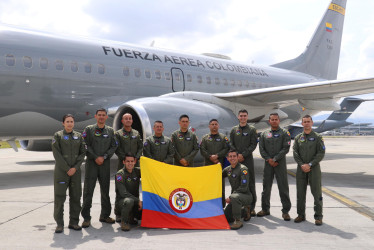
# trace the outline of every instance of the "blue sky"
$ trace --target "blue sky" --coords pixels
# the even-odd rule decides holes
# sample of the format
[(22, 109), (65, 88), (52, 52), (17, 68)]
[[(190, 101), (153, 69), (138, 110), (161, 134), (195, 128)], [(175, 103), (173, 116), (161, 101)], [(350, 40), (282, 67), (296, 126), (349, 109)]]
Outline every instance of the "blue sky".
[[(195, 53), (213, 52), (228, 55), (234, 60), (250, 64), (269, 65), (296, 57), (303, 51), (330, 2), (329, 0), (269, 0), (265, 1), (249, 0), (233, 0), (229, 1), (217, 0), (191, 1), (167, 0), (152, 1), (132, 0), (73, 0), (56, 1), (52, 0), (1, 0), (0, 5), (0, 22), (33, 29), (59, 34), (114, 40), (147, 46), (155, 40), (155, 47), (165, 48)], [(374, 16), (372, 12), (374, 5), (374, 0), (348, 0), (343, 37), (338, 79), (345, 79), (374, 77)], [(374, 122), (374, 101), (361, 104), (350, 120), (364, 122)], [(374, 95), (369, 95), (365, 98), (374, 98)]]

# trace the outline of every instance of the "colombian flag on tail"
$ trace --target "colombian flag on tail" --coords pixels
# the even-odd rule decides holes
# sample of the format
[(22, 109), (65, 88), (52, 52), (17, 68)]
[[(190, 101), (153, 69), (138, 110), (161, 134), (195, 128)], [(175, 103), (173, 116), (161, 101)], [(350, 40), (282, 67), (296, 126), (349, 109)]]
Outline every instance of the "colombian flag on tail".
[(230, 228), (223, 212), (221, 200), (222, 190), (222, 169), (220, 164), (203, 167), (192, 168), (170, 165), (153, 160), (145, 157), (141, 157), (140, 161), (142, 181), (143, 208), (141, 226), (155, 228), (199, 229), (228, 229)]

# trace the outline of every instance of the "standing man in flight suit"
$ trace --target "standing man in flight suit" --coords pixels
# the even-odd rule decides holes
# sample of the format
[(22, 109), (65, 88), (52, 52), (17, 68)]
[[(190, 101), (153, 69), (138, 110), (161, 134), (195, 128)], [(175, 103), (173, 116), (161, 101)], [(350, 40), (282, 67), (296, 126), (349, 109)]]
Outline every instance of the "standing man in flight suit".
[[(142, 154), (143, 146), (142, 139), (140, 133), (136, 130), (132, 128), (133, 121), (131, 113), (125, 113), (122, 117), (123, 128), (120, 129), (115, 133), (117, 141), (119, 145), (115, 153), (118, 157), (118, 162), (117, 171), (123, 168), (123, 161), (126, 154), (130, 152), (135, 156), (136, 160), (136, 167), (139, 167), (139, 159)], [(116, 221), (119, 222), (121, 221), (120, 211), (116, 211), (115, 207), (114, 212), (116, 217)], [(118, 197), (116, 193), (116, 201), (117, 203)]]
[(262, 210), (257, 215), (259, 218), (270, 214), (270, 200), (271, 192), (274, 176), (275, 175), (277, 182), (282, 205), (282, 218), (286, 221), (290, 221), (289, 211), (291, 208), (291, 204), (289, 196), (289, 188), (287, 174), (286, 155), (289, 151), (291, 140), (290, 133), (286, 130), (279, 127), (280, 121), (278, 113), (273, 113), (269, 115), (269, 122), (271, 129), (263, 132), (260, 137), (259, 144), (259, 150), (262, 157), (265, 161), (263, 177), (262, 207)]
[(173, 160), (174, 154), (175, 152), (171, 141), (169, 137), (165, 136), (163, 136), (164, 127), (163, 126), (163, 122), (161, 121), (155, 121), (154, 124), (153, 128), (154, 132), (154, 135), (152, 136), (147, 137), (145, 143), (144, 142), (143, 155), (146, 157), (153, 159), (157, 161), (164, 162), (168, 164), (173, 164)]
[(223, 174), (223, 178), (228, 177), (231, 187), (231, 195), (225, 200), (228, 204), (225, 209), (224, 212), (228, 222), (234, 222), (230, 227), (234, 230), (241, 228), (243, 224), (241, 220), (242, 214), (242, 206), (245, 210), (244, 221), (249, 221), (251, 217), (250, 210), (250, 205), (252, 201), (252, 195), (250, 191), (249, 186), (251, 179), (249, 178), (248, 169), (247, 167), (239, 163), (238, 154), (235, 150), (230, 150), (227, 156), (228, 160), (231, 165), (225, 168), (222, 173)]
[(123, 162), (125, 167), (118, 171), (115, 178), (116, 193), (119, 198), (115, 203), (116, 209), (121, 212), (121, 230), (126, 231), (130, 231), (130, 224), (136, 225), (137, 221), (134, 217), (141, 219), (142, 202), (139, 198), (139, 189), (141, 174), (139, 167), (135, 167), (137, 159), (136, 159), (135, 155), (130, 152), (124, 156)]
[(306, 191), (308, 182), (314, 198), (314, 209), (315, 213), (314, 216), (316, 225), (322, 225), (323, 214), (322, 213), (323, 206), (321, 184), (321, 171), (319, 162), (324, 158), (325, 152), (325, 145), (322, 136), (312, 130), (313, 123), (311, 115), (305, 115), (302, 119), (302, 125), (304, 129), (303, 133), (296, 136), (294, 140), (293, 153), (294, 158), (298, 165), (296, 174), (297, 200), (297, 211), (298, 215), (293, 222), (298, 223), (305, 221)]
[(87, 154), (85, 178), (83, 196), (83, 202), (81, 214), (84, 219), (81, 227), (85, 228), (89, 227), (91, 223), (91, 219), (90, 210), (92, 206), (92, 199), (97, 180), (99, 181), (101, 193), (101, 212), (99, 222), (112, 223), (116, 222), (113, 218), (109, 217), (111, 212), (111, 206), (109, 194), (110, 182), (110, 159), (114, 153), (118, 145), (113, 129), (105, 124), (108, 117), (106, 109), (98, 109), (96, 112), (95, 119), (97, 120), (97, 124), (86, 126), (82, 135), (85, 139), (87, 146)]
[(238, 158), (239, 162), (244, 165), (248, 168), (249, 174), (251, 181), (249, 187), (253, 197), (251, 207), (251, 216), (256, 216), (255, 207), (257, 199), (255, 181), (254, 162), (252, 152), (256, 149), (257, 145), (257, 132), (254, 127), (247, 124), (248, 116), (247, 110), (243, 109), (238, 112), (239, 125), (233, 127), (230, 133), (230, 138), (231, 148), (235, 150), (239, 153)]
[(143, 146), (142, 139), (140, 133), (136, 130), (132, 128), (133, 121), (131, 113), (127, 113), (122, 116), (122, 120), (123, 128), (120, 129), (115, 133), (118, 144), (118, 147), (115, 153), (118, 157), (118, 162), (117, 171), (123, 168), (123, 163), (124, 157), (127, 153), (131, 152), (136, 158), (136, 167), (139, 167), (139, 159), (142, 154)]
[[(226, 155), (230, 148), (229, 141), (225, 135), (218, 132), (219, 128), (219, 124), (217, 119), (210, 119), (209, 124), (210, 133), (203, 136), (200, 146), (201, 155), (204, 157), (204, 165), (211, 165), (215, 164), (220, 163), (223, 169), (224, 164), (224, 160)], [(222, 181), (222, 205), (224, 209), (226, 203), (225, 200), (225, 183), (223, 178)]]
[(171, 140), (175, 151), (174, 158), (174, 165), (189, 167), (187, 166), (193, 166), (193, 160), (195, 156), (199, 150), (199, 147), (197, 137), (193, 132), (188, 129), (190, 124), (188, 115), (184, 114), (179, 117), (179, 123), (180, 129), (173, 132), (171, 136)]
[(63, 117), (63, 125), (64, 129), (55, 133), (52, 142), (52, 149), (55, 160), (54, 181), (54, 218), (57, 224), (55, 233), (62, 233), (64, 225), (63, 214), (64, 216), (64, 203), (66, 199), (66, 190), (69, 188), (70, 217), (68, 229), (81, 230), (81, 227), (78, 225), (79, 221), (79, 216), (81, 209), (80, 199), (82, 194), (81, 179), (81, 164), (83, 163), (86, 152), (85, 143), (80, 133), (73, 130), (74, 126), (74, 115), (68, 114)]

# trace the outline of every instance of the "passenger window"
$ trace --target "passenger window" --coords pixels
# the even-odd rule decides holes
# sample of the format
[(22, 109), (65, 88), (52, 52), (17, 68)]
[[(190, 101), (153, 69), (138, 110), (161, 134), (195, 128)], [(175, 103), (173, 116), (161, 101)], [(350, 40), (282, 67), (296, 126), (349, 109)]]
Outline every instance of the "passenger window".
[(211, 77), (208, 76), (207, 78), (206, 76), (207, 84), (211, 84)]
[(56, 60), (55, 64), (56, 70), (62, 71), (63, 69), (63, 61), (61, 60)]
[(8, 55), (10, 54), (6, 55), (6, 65), (9, 66), (15, 66), (15, 59), (14, 55)]
[(136, 68), (137, 69), (134, 69), (135, 76), (139, 78), (141, 76), (141, 72), (140, 69)]
[(245, 81), (245, 86), (248, 87), (249, 87), (249, 81), (247, 81), (249, 80)]
[(32, 66), (32, 58), (28, 56), (24, 56), (23, 59), (24, 67), (29, 68), (33, 67)]
[(48, 59), (46, 58), (40, 58), (40, 68), (43, 69), (47, 69), (48, 67)]
[(145, 70), (145, 74), (146, 78), (151, 79), (151, 74), (150, 70)]
[(92, 65), (90, 63), (86, 63), (84, 66), (84, 69), (86, 73), (91, 73), (92, 69)]
[(105, 66), (102, 64), (98, 64), (98, 73), (100, 74), (104, 74), (105, 72)]
[(175, 76), (174, 80), (176, 81), (180, 81), (181, 80), (180, 73), (175, 73), (174, 76)]
[(224, 85), (226, 85), (227, 87), (228, 83), (227, 79), (223, 79)]
[(242, 87), (242, 81), (238, 80), (237, 83), (239, 87)]
[(198, 83), (202, 83), (202, 76), (198, 75), (197, 77)]
[(187, 74), (187, 82), (192, 82), (192, 76), (189, 74)]
[(123, 75), (125, 76), (129, 76), (130, 75), (130, 71), (128, 67), (126, 65), (123, 69)]
[(155, 74), (156, 79), (160, 80), (161, 78), (161, 73), (158, 69), (157, 71), (156, 69)]
[(78, 66), (77, 62), (71, 62), (71, 71), (73, 72), (77, 72), (78, 70)]
[(231, 80), (230, 82), (232, 86), (235, 86), (235, 80)]
[(171, 80), (170, 73), (169, 72), (165, 72), (165, 79), (167, 80)]
[(219, 85), (220, 83), (220, 82), (219, 78), (215, 78), (215, 84)]

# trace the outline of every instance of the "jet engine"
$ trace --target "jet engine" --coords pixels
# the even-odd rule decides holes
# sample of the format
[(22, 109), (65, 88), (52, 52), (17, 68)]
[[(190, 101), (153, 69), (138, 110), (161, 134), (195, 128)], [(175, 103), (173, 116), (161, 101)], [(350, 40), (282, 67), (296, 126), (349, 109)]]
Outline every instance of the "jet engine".
[(33, 151), (50, 151), (52, 150), (51, 145), (51, 140), (45, 139), (47, 140), (21, 140), (19, 141), (21, 146), (24, 150)]
[(132, 114), (133, 120), (133, 128), (139, 131), (142, 135), (144, 140), (148, 136), (152, 135), (152, 131), (153, 123), (157, 120), (163, 121), (164, 127), (164, 135), (170, 137), (171, 133), (179, 128), (178, 121), (180, 115), (187, 114), (190, 118), (190, 129), (195, 132), (199, 139), (205, 134), (209, 133), (209, 129), (208, 126), (211, 119), (217, 119), (220, 125), (220, 132), (228, 135), (232, 127), (238, 123), (238, 120), (232, 111), (221, 106), (200, 101), (194, 100), (171, 97), (154, 97), (150, 98), (143, 98), (130, 101), (125, 103), (118, 108), (115, 114), (114, 119), (113, 126), (116, 131), (122, 127), (121, 121), (123, 114), (128, 113)]

